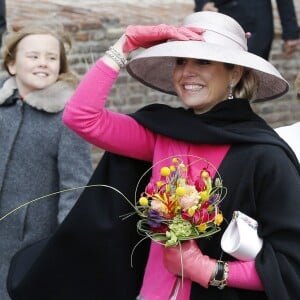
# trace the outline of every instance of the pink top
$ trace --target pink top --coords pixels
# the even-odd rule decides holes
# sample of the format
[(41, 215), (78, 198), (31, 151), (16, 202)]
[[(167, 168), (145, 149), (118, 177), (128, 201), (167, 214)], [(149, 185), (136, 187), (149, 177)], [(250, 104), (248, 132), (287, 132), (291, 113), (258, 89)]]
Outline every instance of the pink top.
[[(63, 122), (87, 141), (107, 151), (134, 158), (153, 162), (152, 176), (151, 181), (157, 181), (160, 177), (160, 170), (163, 165), (170, 164), (172, 157), (180, 157), (187, 166), (195, 160), (195, 156), (204, 158), (210, 162), (217, 168), (228, 150), (229, 145), (201, 145), (189, 144), (182, 141), (172, 139), (155, 133), (142, 126), (129, 116), (107, 110), (105, 104), (112, 86), (118, 76), (118, 72), (106, 65), (102, 60), (98, 60), (88, 73), (84, 77), (74, 94), (66, 106), (63, 116)], [(162, 246), (153, 242), (151, 246), (141, 291), (141, 296), (149, 300), (159, 299), (166, 300), (170, 298), (177, 281), (177, 277), (167, 271), (162, 263)], [(230, 266), (229, 285), (237, 287), (260, 289), (261, 284), (255, 269), (254, 263), (242, 263)], [(191, 283), (189, 280), (184, 280), (184, 286), (179, 288), (179, 293), (183, 299), (189, 299)], [(189, 176), (194, 180), (198, 175), (198, 170), (204, 166), (202, 160), (191, 166)], [(245, 269), (247, 276), (245, 282), (241, 279)], [(213, 175), (215, 170), (211, 167), (210, 171)], [(255, 280), (251, 281), (252, 275)]]

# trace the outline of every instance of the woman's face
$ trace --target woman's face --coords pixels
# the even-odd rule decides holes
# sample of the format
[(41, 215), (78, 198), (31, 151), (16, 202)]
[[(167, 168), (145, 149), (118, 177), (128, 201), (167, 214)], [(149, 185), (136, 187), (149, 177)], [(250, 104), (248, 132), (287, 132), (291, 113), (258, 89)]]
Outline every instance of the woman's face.
[(9, 64), (8, 67), (10, 74), (14, 75), (20, 95), (24, 97), (29, 93), (35, 90), (44, 89), (57, 81), (59, 75), (60, 65), (60, 50), (59, 41), (53, 36), (49, 34), (33, 34), (25, 37), (18, 43), (15, 61)]
[(173, 74), (173, 83), (178, 96), (187, 107), (194, 109), (195, 113), (203, 113), (208, 111), (218, 103), (227, 99), (229, 94), (229, 85), (232, 84), (236, 85), (240, 78), (242, 70), (241, 67), (236, 66), (231, 69), (227, 68), (224, 63), (210, 61), (197, 59), (183, 58), (178, 58)]

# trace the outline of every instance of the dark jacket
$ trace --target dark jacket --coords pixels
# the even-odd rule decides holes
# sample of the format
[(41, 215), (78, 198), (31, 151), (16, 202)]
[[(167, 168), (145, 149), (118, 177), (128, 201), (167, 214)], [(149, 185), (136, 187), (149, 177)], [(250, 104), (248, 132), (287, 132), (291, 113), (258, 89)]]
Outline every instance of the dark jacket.
[[(298, 300), (300, 296), (299, 278), (300, 266), (300, 255), (298, 250), (300, 246), (299, 198), (300, 188), (300, 170), (298, 161), (291, 149), (263, 120), (253, 113), (247, 100), (229, 100), (218, 105), (209, 112), (201, 115), (194, 115), (191, 110), (177, 109), (162, 105), (151, 105), (132, 115), (137, 121), (155, 132), (191, 143), (222, 144), (230, 144), (231, 148), (218, 169), (228, 192), (220, 207), (226, 219), (230, 220), (233, 210), (238, 209), (258, 220), (259, 224), (259, 234), (264, 240), (264, 246), (256, 260), (256, 267), (264, 285), (265, 292), (237, 289), (228, 287), (222, 290), (212, 287), (206, 289), (197, 284), (192, 285), (191, 299), (256, 300)], [(139, 293), (149, 246), (149, 239), (137, 244), (142, 238), (136, 232), (136, 216), (123, 220), (119, 217), (133, 210), (118, 192), (106, 187), (91, 187), (85, 189), (78, 202), (53, 236), (20, 252), (13, 260), (8, 285), (12, 300), (32, 299), (55, 300), (62, 299), (67, 300), (96, 299), (133, 300)], [(134, 200), (137, 182), (149, 167), (149, 163), (116, 155), (106, 152), (90, 182), (91, 186), (99, 184), (109, 185), (119, 190), (130, 199)], [(220, 245), (222, 231), (212, 238), (198, 240), (201, 249), (212, 257), (219, 258), (222, 253)], [(139, 186), (143, 189), (148, 180), (147, 175)], [(224, 254), (223, 259), (233, 260), (230, 256)], [(133, 268), (129, 266), (132, 258)]]
[[(213, 1), (203, 0), (195, 0), (195, 11), (201, 11), (207, 2), (214, 2), (219, 11), (232, 17), (239, 22), (246, 32), (251, 32), (252, 36), (248, 41), (248, 47), (249, 51), (262, 57), (268, 60), (274, 35), (274, 27), (272, 3), (270, 0), (217, 0)], [(299, 38), (299, 30), (293, 0), (276, 0), (282, 28), (282, 40), (294, 40)]]

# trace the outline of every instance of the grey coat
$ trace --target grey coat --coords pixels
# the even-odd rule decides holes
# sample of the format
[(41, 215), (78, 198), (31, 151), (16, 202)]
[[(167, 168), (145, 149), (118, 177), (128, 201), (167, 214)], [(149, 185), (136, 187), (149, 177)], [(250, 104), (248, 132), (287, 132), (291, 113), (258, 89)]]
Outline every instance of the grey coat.
[[(66, 102), (74, 91), (64, 82), (60, 81), (43, 90), (34, 91), (21, 100), (17, 93), (15, 79), (11, 76), (0, 89), (0, 218), (26, 202), (45, 195), (70, 188), (86, 185), (92, 173), (91, 156), (91, 147), (62, 123), (61, 119), (63, 110)], [(49, 236), (68, 213), (82, 191), (82, 188), (74, 191), (62, 193), (36, 201), (19, 209), (0, 221), (0, 300), (10, 299), (6, 292), (6, 280), (10, 259), (17, 250), (37, 240)]]

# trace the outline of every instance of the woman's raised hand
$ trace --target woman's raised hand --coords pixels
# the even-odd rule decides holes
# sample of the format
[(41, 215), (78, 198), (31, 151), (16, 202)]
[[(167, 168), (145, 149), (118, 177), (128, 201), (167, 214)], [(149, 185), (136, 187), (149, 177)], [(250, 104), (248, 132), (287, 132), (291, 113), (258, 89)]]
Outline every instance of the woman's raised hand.
[(127, 27), (125, 33), (126, 39), (123, 48), (123, 52), (130, 52), (140, 47), (147, 48), (166, 41), (170, 39), (178, 40), (182, 41), (189, 40), (193, 40), (202, 41), (204, 40), (201, 34), (206, 30), (197, 28), (180, 26), (175, 26), (163, 24), (154, 26), (140, 25), (131, 25)]

